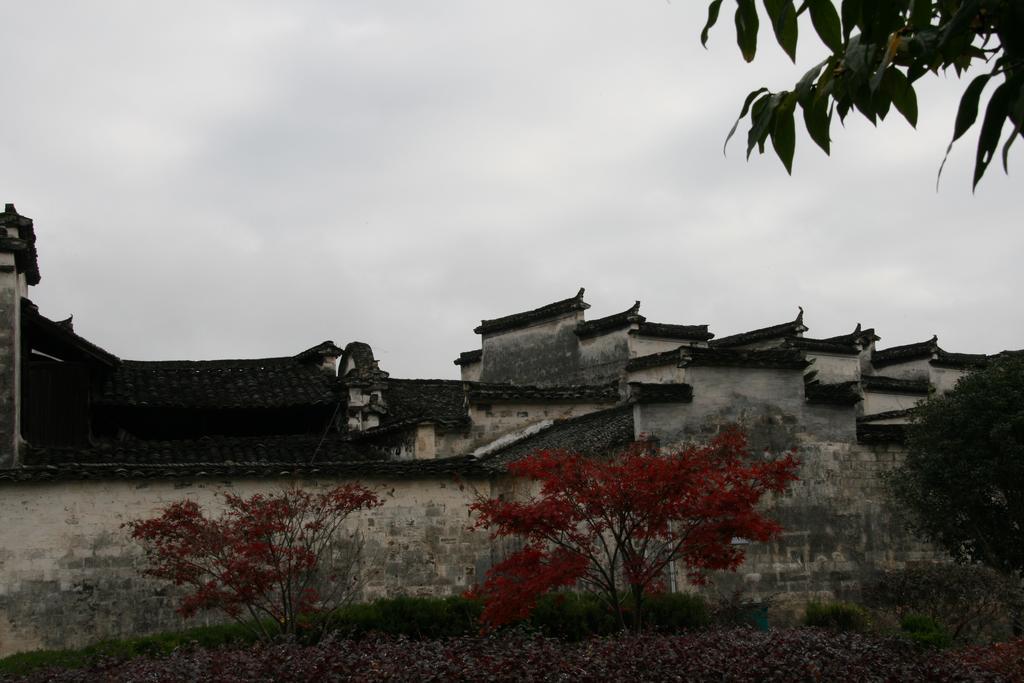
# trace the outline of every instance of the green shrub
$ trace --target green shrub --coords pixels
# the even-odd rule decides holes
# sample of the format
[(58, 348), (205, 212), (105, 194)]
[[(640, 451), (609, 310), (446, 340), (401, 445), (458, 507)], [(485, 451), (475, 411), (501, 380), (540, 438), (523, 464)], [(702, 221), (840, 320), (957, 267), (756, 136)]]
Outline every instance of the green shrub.
[(901, 621), (900, 625), (904, 636), (920, 646), (939, 649), (949, 647), (952, 643), (952, 637), (942, 625), (930, 616), (919, 614), (907, 614)]
[(943, 625), (956, 643), (984, 642), (992, 639), (1009, 638), (1013, 632), (1013, 616), (1024, 611), (1024, 594), (1019, 581), (982, 566), (945, 563), (919, 563), (900, 570), (878, 572), (874, 578), (867, 583), (863, 592), (864, 604), (894, 617), (897, 622), (908, 614), (926, 615)]
[(648, 624), (660, 632), (675, 633), (687, 630), (694, 630), (708, 627), (711, 622), (711, 615), (707, 602), (698, 595), (682, 593), (668, 593), (648, 597), (644, 613)]
[(841, 631), (864, 632), (869, 628), (869, 622), (867, 612), (859, 606), (850, 603), (838, 602), (827, 603), (811, 602), (806, 607), (804, 622), (806, 626), (818, 627)]
[(618, 631), (618, 621), (607, 605), (598, 597), (592, 594), (562, 593), (553, 593), (541, 597), (527, 622), (529, 626), (548, 636), (570, 641), (578, 641), (590, 635), (606, 635)]
[(102, 659), (126, 660), (141, 656), (154, 656), (167, 654), (182, 646), (194, 644), (204, 648), (213, 648), (229, 644), (247, 644), (256, 641), (255, 634), (247, 627), (237, 624), (223, 624), (129, 639), (101, 641), (77, 650), (41, 650), (15, 654), (0, 660), (0, 675), (21, 676), (39, 668), (54, 667), (70, 669), (87, 667)]
[(343, 634), (357, 637), (373, 632), (429, 639), (475, 634), (479, 629), (479, 617), (482, 607), (480, 602), (460, 597), (436, 598), (402, 597), (382, 599), (366, 604), (354, 604), (337, 611), (325, 622), (323, 630), (337, 631)]

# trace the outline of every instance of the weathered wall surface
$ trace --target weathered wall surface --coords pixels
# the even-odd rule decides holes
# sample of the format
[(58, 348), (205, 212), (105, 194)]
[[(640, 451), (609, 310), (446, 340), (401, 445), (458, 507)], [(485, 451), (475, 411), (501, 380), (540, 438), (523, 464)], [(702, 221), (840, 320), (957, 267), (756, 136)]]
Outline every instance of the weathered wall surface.
[(816, 379), (823, 382), (842, 382), (859, 380), (861, 368), (858, 356), (820, 353), (816, 352), (807, 352), (807, 358), (815, 361), (807, 370), (812, 371), (817, 371)]
[(663, 338), (637, 334), (629, 334), (629, 347), (630, 357), (636, 357), (673, 350), (687, 344), (686, 340)]
[[(0, 656), (28, 649), (81, 646), (107, 637), (143, 634), (189, 627), (205, 623), (201, 617), (185, 622), (174, 613), (175, 591), (170, 585), (142, 577), (142, 552), (120, 525), (131, 519), (151, 516), (167, 502), (188, 498), (215, 509), (220, 491), (230, 491), (244, 496), (286, 485), (284, 481), (271, 482), (258, 480), (174, 482), (161, 480), (152, 482), (96, 481), (21, 484), (0, 486), (0, 615)], [(487, 534), (469, 531), (468, 503), (473, 492), (447, 479), (424, 479), (416, 481), (363, 481), (383, 495), (386, 505), (360, 515), (352, 524), (365, 538), (366, 571), (363, 598), (391, 595), (447, 595), (464, 591), (492, 564)], [(314, 489), (340, 483), (332, 480), (299, 481), (303, 487)], [(483, 493), (490, 494), (489, 482), (470, 482)]]
[(487, 334), (482, 337), (483, 361), (479, 381), (488, 382), (512, 382), (523, 385), (554, 385), (570, 383), (578, 369), (578, 338), (575, 333), (577, 322), (582, 320), (582, 312), (575, 312), (565, 316), (526, 327)]
[[(911, 561), (939, 557), (931, 549), (908, 533), (895, 515), (883, 488), (882, 474), (898, 464), (903, 452), (895, 447), (856, 444), (854, 407), (805, 404), (790, 384), (801, 381), (800, 371), (703, 368), (690, 368), (687, 377), (694, 387), (693, 404), (657, 404), (636, 406), (638, 429), (679, 441), (704, 441), (727, 424), (739, 424), (748, 434), (751, 450), (781, 453), (795, 446), (801, 461), (800, 478), (786, 494), (769, 502), (768, 508), (785, 530), (781, 538), (773, 544), (751, 544), (746, 562), (737, 573), (719, 573), (709, 591), (727, 594), (740, 587), (753, 599), (767, 600), (773, 597), (781, 613), (796, 612), (811, 598), (855, 599), (865, 582), (879, 568), (898, 568)], [(771, 402), (756, 397), (775, 396)]]
[(871, 415), (885, 412), (903, 410), (913, 407), (926, 397), (911, 395), (865, 390), (863, 394), (863, 415)]
[(578, 350), (578, 373), (576, 382), (583, 384), (603, 384), (620, 378), (624, 366), (630, 355), (629, 337), (626, 328), (599, 335), (580, 339)]
[(959, 380), (965, 373), (964, 369), (930, 366), (930, 381), (938, 394), (942, 394), (951, 391)]
[(504, 435), (530, 425), (547, 420), (567, 419), (573, 417), (577, 417), (608, 408), (608, 404), (580, 403), (517, 403), (506, 402), (491, 404), (476, 404), (470, 406), (470, 415), (472, 422), (468, 451), (491, 442)]
[(18, 396), (20, 392), (18, 373), (19, 364), (20, 324), (20, 300), (22, 295), (13, 253), (0, 253), (0, 468), (12, 467), (17, 463), (18, 427), (20, 421)]
[(909, 562), (941, 558), (939, 554), (909, 533), (897, 517), (884, 491), (881, 475), (896, 465), (903, 456), (899, 449), (832, 442), (814, 442), (799, 434), (800, 478), (785, 495), (769, 503), (770, 514), (782, 524), (784, 531), (776, 542), (769, 544), (751, 544), (747, 550), (747, 560), (736, 574), (722, 573), (715, 576), (715, 588), (725, 594), (741, 588), (753, 599), (772, 602), (773, 619), (781, 621), (798, 614), (810, 599), (857, 600), (862, 588), (876, 570), (901, 568)]

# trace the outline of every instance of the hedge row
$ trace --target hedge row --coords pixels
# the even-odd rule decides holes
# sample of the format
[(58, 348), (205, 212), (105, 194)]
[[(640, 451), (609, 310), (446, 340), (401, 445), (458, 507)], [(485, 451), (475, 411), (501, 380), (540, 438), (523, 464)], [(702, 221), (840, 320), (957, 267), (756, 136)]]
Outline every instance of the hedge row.
[[(482, 606), (479, 602), (460, 597), (440, 598), (399, 597), (345, 607), (324, 622), (311, 622), (300, 636), (301, 644), (314, 645), (324, 633), (334, 633), (340, 637), (363, 638), (373, 634), (410, 638), (415, 640), (475, 636), (480, 632), (479, 618)], [(104, 659), (125, 660), (140, 656), (166, 655), (186, 645), (209, 649), (227, 645), (252, 645), (257, 639), (254, 630), (236, 623), (123, 640), (104, 641), (79, 650), (43, 650), (12, 655), (0, 661), (0, 674), (21, 675), (41, 667), (82, 668)], [(618, 630), (617, 621), (595, 595), (557, 594), (542, 597), (530, 620), (521, 626), (547, 636), (576, 641), (595, 635), (610, 635)], [(708, 626), (711, 620), (707, 606), (699, 596), (672, 594), (650, 597), (645, 611), (649, 628), (664, 633), (674, 633)]]
[(817, 629), (795, 629), (766, 632), (746, 630), (699, 631), (683, 636), (628, 634), (573, 643), (514, 630), (487, 637), (465, 637), (436, 640), (418, 640), (380, 635), (359, 639), (345, 639), (331, 634), (310, 647), (295, 642), (234, 648), (180, 650), (167, 657), (99, 662), (87, 670), (55, 670), (35, 672), (28, 680), (66, 682), (165, 680), (234, 682), (331, 680), (336, 681), (631, 681), (996, 681), (1018, 680), (1021, 646), (989, 648), (970, 656), (920, 649), (904, 640)]

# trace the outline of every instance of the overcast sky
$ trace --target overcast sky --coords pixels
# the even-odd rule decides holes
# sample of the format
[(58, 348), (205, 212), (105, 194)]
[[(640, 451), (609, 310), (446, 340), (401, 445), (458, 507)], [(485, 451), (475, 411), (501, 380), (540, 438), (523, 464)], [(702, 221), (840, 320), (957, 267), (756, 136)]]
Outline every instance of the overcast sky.
[(936, 332), (947, 351), (987, 352), (1024, 347), (1021, 198), (1024, 157), (1012, 158), (1009, 178), (994, 163), (976, 194), (970, 193), (974, 130), (954, 150), (937, 194), (934, 177), (950, 134), (961, 84), (951, 74), (919, 85), (921, 116), (916, 132), (895, 113), (877, 128), (853, 116), (833, 132), (833, 157), (826, 157), (801, 133), (792, 178), (772, 155), (744, 160), (741, 138), (724, 158), (720, 147), (746, 93), (761, 85), (784, 89), (820, 58), (823, 48), (805, 31), (794, 67), (762, 31), (761, 54), (753, 66), (742, 63), (727, 15), (704, 51), (698, 42), (707, 2), (608, 0), (484, 2), (477, 0), (325, 0), (321, 2), (6, 1), (0, 53), (5, 105), (0, 110), (0, 198), (35, 220), (42, 281), (29, 295), (51, 319), (74, 314), (76, 331), (122, 358), (149, 359), (289, 356), (325, 339), (369, 342), (392, 376), (457, 378), (456, 355), (480, 345), (472, 330), (478, 322), (569, 297), (584, 285), (592, 318), (625, 310), (638, 298), (649, 321), (709, 325), (720, 336), (792, 319), (802, 304), (811, 336), (837, 336), (859, 323), (877, 328), (881, 347), (924, 340)]

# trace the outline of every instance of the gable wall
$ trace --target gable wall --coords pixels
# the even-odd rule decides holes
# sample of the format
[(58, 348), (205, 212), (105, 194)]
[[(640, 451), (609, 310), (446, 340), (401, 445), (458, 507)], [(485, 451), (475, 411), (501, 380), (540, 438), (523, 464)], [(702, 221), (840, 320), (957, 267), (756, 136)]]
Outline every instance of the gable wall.
[(522, 385), (554, 385), (571, 383), (577, 374), (579, 365), (578, 338), (575, 332), (577, 323), (583, 319), (583, 311), (576, 311), (561, 317), (537, 323), (529, 326), (482, 335), (483, 360), (480, 375), (480, 382), (511, 382)]

